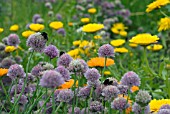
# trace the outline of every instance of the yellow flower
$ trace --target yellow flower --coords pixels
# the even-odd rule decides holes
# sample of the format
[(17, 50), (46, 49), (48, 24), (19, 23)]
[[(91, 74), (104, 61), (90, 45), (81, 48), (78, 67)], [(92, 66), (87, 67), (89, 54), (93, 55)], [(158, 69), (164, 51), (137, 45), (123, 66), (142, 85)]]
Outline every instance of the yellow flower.
[(120, 31), (119, 34), (124, 37), (128, 36), (127, 35), (127, 32), (125, 31)]
[(28, 38), (30, 35), (36, 33), (33, 31), (27, 30), (29, 31), (26, 31), (22, 32), (22, 36), (26, 38)]
[(16, 51), (16, 47), (12, 46), (7, 46), (6, 45), (5, 52), (13, 52), (15, 49)]
[(150, 103), (149, 102), (151, 112), (157, 112), (160, 108), (162, 105), (169, 104), (170, 106), (170, 99), (163, 99), (159, 100), (153, 99), (155, 100), (151, 100)]
[(159, 25), (159, 29), (158, 30), (159, 32), (163, 30), (167, 30), (170, 29), (170, 18), (168, 17), (164, 17), (166, 18), (161, 18)]
[(82, 29), (83, 32), (95, 32), (100, 30), (104, 28), (104, 25), (102, 24), (90, 23), (91, 24), (84, 25)]
[(128, 51), (129, 50), (124, 47), (121, 48), (115, 48), (114, 51), (118, 53), (127, 53)]
[[(104, 67), (104, 64), (105, 58), (101, 57), (94, 57), (96, 58), (91, 58), (87, 63), (89, 67)], [(107, 57), (106, 66), (110, 66), (114, 64), (114, 60), (109, 58), (108, 59)]]
[(99, 35), (95, 35), (94, 38), (94, 39), (98, 40), (96, 39), (101, 39), (103, 38)]
[(132, 47), (137, 47), (139, 45), (134, 43), (129, 43), (129, 46)]
[(132, 44), (133, 43), (141, 45), (147, 45), (157, 42), (158, 39), (159, 41), (159, 39), (156, 35), (152, 36), (153, 35), (146, 33), (142, 33), (144, 34), (139, 34), (131, 38), (133, 39), (129, 40)]
[(104, 75), (111, 75), (111, 72), (110, 71), (106, 71), (105, 70)]
[(0, 68), (0, 77), (1, 77), (8, 73), (8, 69)]
[(56, 30), (62, 28), (63, 28), (63, 23), (59, 21), (53, 21), (55, 22), (51, 22), (49, 25), (50, 27)]
[(73, 26), (73, 23), (71, 22), (68, 23), (69, 26)]
[(113, 40), (109, 43), (112, 43), (110, 44), (116, 47), (119, 46), (123, 45), (125, 42), (125, 40), (123, 39), (116, 39), (118, 40)]
[(161, 50), (163, 47), (163, 46), (159, 44), (155, 44), (152, 46), (147, 46), (147, 48), (148, 50), (157, 51)]
[(91, 21), (90, 20), (89, 18), (81, 18), (81, 22), (83, 23), (87, 23)]
[(3, 28), (0, 28), (0, 33), (1, 33), (5, 30)]
[(19, 28), (20, 27), (16, 24), (15, 24), (10, 27), (10, 31), (17, 31)]
[(148, 13), (155, 9), (160, 8), (162, 7), (160, 6), (164, 6), (170, 3), (170, 0), (155, 0), (155, 1), (148, 5), (146, 11)]
[(94, 12), (95, 14), (97, 10), (95, 9), (97, 8), (90, 8), (89, 10), (88, 8), (88, 13), (94, 14)]
[(76, 46), (80, 45), (81, 41), (79, 40), (75, 41), (74, 40), (73, 45)]
[(79, 52), (79, 49), (77, 48), (73, 50), (71, 50), (67, 53), (72, 57), (74, 57), (78, 56)]
[(43, 30), (44, 29), (44, 25), (40, 24), (36, 24), (32, 23), (34, 24), (30, 24), (29, 28), (32, 30), (37, 32)]
[(113, 27), (111, 29), (112, 32), (116, 34), (120, 34), (122, 36), (126, 37), (127, 36), (127, 32), (125, 30), (128, 28), (122, 23), (117, 23), (113, 24)]
[(84, 40), (80, 43), (79, 47), (81, 48), (85, 47), (89, 45), (89, 41), (85, 40)]

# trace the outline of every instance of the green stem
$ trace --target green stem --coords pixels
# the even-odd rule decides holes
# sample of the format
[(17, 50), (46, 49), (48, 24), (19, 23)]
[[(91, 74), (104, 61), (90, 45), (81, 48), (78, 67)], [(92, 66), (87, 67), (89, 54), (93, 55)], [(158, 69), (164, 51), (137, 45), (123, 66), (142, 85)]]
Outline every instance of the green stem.
[(104, 79), (104, 74), (106, 67), (107, 57), (105, 57), (104, 62), (104, 67), (102, 73), (102, 79)]
[(57, 114), (57, 112), (63, 103), (64, 102), (60, 102), (60, 103), (54, 113), (55, 114)]
[(166, 13), (165, 15), (165, 11), (164, 13), (160, 8), (161, 15), (162, 13), (165, 17), (169, 17)]
[(89, 99), (88, 102), (88, 114), (89, 114), (90, 106), (90, 101), (92, 97), (94, 87), (91, 88)]

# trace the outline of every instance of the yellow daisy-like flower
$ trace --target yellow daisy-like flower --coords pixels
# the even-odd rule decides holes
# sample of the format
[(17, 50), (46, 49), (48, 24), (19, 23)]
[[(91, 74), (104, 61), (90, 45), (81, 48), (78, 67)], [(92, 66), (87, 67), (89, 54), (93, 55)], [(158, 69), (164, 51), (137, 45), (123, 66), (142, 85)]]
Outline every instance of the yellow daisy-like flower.
[(116, 34), (120, 34), (121, 36), (126, 37), (127, 36), (127, 32), (125, 30), (128, 28), (122, 23), (117, 23), (113, 24), (113, 27), (111, 29), (112, 32)]
[(79, 52), (79, 49), (77, 48), (73, 50), (71, 50), (67, 53), (72, 57), (74, 57), (78, 56)]
[[(91, 58), (87, 63), (89, 67), (104, 67), (104, 63), (105, 59), (104, 57), (94, 57), (96, 58)], [(107, 58), (106, 65), (106, 66), (110, 66), (114, 64), (114, 60), (109, 58)]]
[(139, 34), (131, 38), (133, 39), (129, 40), (132, 44), (133, 43), (141, 45), (147, 45), (157, 42), (158, 39), (159, 41), (159, 39), (156, 35), (152, 36), (153, 35), (146, 33), (142, 33), (144, 34)]
[(148, 50), (157, 51), (161, 50), (163, 47), (161, 44), (155, 44), (152, 46), (147, 46), (147, 48)]
[(132, 92), (138, 91), (139, 89), (139, 87), (137, 86), (132, 86), (131, 89)]
[(161, 18), (160, 22), (159, 23), (159, 27), (158, 31), (160, 32), (161, 31), (170, 29), (170, 18), (168, 17), (164, 17), (166, 18)]
[(17, 49), (16, 48), (15, 46), (6, 46), (5, 51), (6, 52), (12, 52)]
[(10, 31), (17, 31), (19, 29), (19, 25), (15, 24), (10, 27)]
[(125, 42), (125, 40), (123, 39), (116, 39), (118, 40), (113, 40), (110, 42), (112, 46), (116, 46), (115, 47), (123, 45)]
[(91, 21), (90, 20), (89, 18), (81, 18), (81, 22), (83, 23), (87, 23)]
[(0, 77), (1, 77), (8, 73), (8, 69), (0, 68)]
[(0, 28), (0, 33), (1, 33), (5, 30), (3, 28)]
[(129, 43), (129, 46), (132, 47), (137, 47), (139, 45), (134, 43)]
[(59, 21), (53, 21), (55, 22), (51, 22), (49, 25), (50, 27), (56, 30), (61, 29), (59, 28), (63, 28), (63, 23)]
[(160, 6), (164, 6), (170, 3), (170, 0), (155, 0), (155, 1), (148, 5), (146, 11), (148, 13), (155, 9), (160, 8), (162, 7)]
[(83, 40), (80, 44), (79, 46), (80, 48), (87, 47), (89, 45), (89, 41), (85, 40)]
[(111, 72), (110, 71), (106, 71), (105, 70), (104, 75), (111, 75)]
[(59, 89), (68, 89), (72, 87), (74, 83), (74, 79), (70, 79), (70, 80), (66, 82), (59, 87)]
[(45, 28), (44, 25), (40, 24), (36, 24), (32, 23), (34, 24), (30, 24), (29, 28), (32, 30), (36, 32), (43, 30)]
[(170, 106), (170, 99), (163, 99), (159, 100), (153, 99), (155, 100), (151, 100), (150, 103), (149, 102), (151, 112), (158, 112), (161, 106), (167, 104), (169, 104)]
[(116, 48), (113, 50), (117, 53), (128, 53), (128, 49), (127, 49), (124, 47), (120, 48)]
[(95, 35), (94, 38), (94, 39), (98, 40), (96, 39), (101, 39), (103, 38), (99, 35)]
[(127, 35), (127, 32), (125, 31), (120, 31), (119, 34), (124, 37), (128, 36)]
[(81, 41), (79, 40), (75, 41), (74, 40), (73, 45), (76, 46), (80, 45)]
[(88, 33), (93, 32), (91, 33), (96, 32), (104, 28), (104, 25), (102, 24), (90, 23), (91, 24), (84, 25), (82, 29), (83, 32), (90, 32)]
[(36, 33), (33, 31), (28, 30), (23, 32), (22, 31), (22, 36), (26, 38), (28, 38), (30, 35)]
[(90, 8), (89, 10), (88, 8), (88, 13), (89, 13), (93, 14), (97, 12), (96, 8)]

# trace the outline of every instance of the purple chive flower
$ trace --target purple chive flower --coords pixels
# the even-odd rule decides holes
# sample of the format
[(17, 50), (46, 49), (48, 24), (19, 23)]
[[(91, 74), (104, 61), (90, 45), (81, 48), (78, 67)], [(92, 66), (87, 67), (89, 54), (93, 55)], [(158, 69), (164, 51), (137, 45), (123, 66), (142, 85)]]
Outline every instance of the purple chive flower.
[(120, 94), (124, 94), (125, 96), (128, 92), (128, 86), (120, 84), (120, 85), (117, 86), (120, 92)]
[[(20, 105), (24, 105), (27, 104), (28, 101), (26, 96), (24, 95), (22, 95), (21, 96), (18, 102)], [(11, 102), (14, 103), (15, 101), (17, 98), (18, 100), (18, 98), (20, 95), (18, 93), (16, 96), (16, 99), (15, 100), (15, 96), (13, 97), (12, 98)]]
[(38, 18), (40, 19), (37, 19), (37, 23), (42, 24), (44, 23), (44, 20), (42, 18)]
[(157, 114), (170, 114), (170, 109), (162, 109), (160, 110), (159, 110)]
[(58, 21), (61, 21), (62, 19), (62, 15), (60, 14), (56, 14), (56, 17)]
[(105, 87), (102, 91), (102, 96), (104, 96), (105, 100), (111, 100), (112, 98), (116, 98), (118, 96), (119, 92), (118, 88), (115, 86), (109, 85)]
[(107, 44), (105, 44), (101, 46), (98, 51), (98, 55), (101, 57), (107, 57), (114, 56), (114, 49), (111, 45)]
[(48, 57), (49, 55), (50, 59), (52, 59), (58, 56), (59, 56), (59, 51), (56, 46), (52, 45), (47, 46), (44, 50), (44, 52)]
[(82, 72), (83, 73), (85, 73), (89, 68), (86, 62), (82, 59), (78, 59), (84, 67), (84, 68)]
[(94, 92), (95, 92), (96, 97), (100, 97), (102, 95), (102, 91), (104, 87), (104, 85), (101, 85), (97, 86)]
[(45, 62), (40, 62), (39, 65), (41, 65), (43, 70), (44, 71), (49, 70), (53, 70), (54, 68), (54, 67), (51, 63)]
[(59, 93), (57, 97), (58, 99), (58, 101), (63, 102), (69, 102), (73, 99), (74, 95), (73, 91), (69, 89), (63, 89), (65, 90), (61, 90)]
[(42, 37), (42, 34), (38, 32), (38, 33), (33, 34), (28, 37), (27, 42), (27, 46), (31, 47), (32, 50), (39, 52), (43, 52), (44, 49), (47, 41), (44, 37), (43, 35)]
[[(74, 111), (73, 114), (81, 114), (81, 111), (79, 107), (74, 107)], [(72, 114), (72, 108), (71, 106), (68, 110), (68, 114)]]
[(61, 74), (53, 70), (47, 70), (49, 71), (45, 71), (45, 72), (40, 80), (40, 85), (43, 87), (50, 88), (54, 88), (59, 86), (64, 83), (64, 79), (62, 78)]
[(111, 104), (111, 108), (113, 108), (113, 109), (121, 111), (124, 110), (129, 107), (129, 103), (128, 105), (127, 100), (121, 97), (117, 97), (119, 98), (114, 99), (112, 103)]
[(134, 112), (134, 114), (142, 114), (143, 112), (144, 109), (144, 114), (150, 114), (150, 106), (148, 105), (144, 107), (141, 107), (139, 104), (135, 103), (134, 103), (132, 107), (132, 112)]
[(66, 81), (70, 80), (70, 73), (68, 69), (67, 69), (63, 66), (58, 66), (56, 69), (56, 71), (60, 73), (64, 79)]
[(71, 61), (73, 60), (71, 56), (65, 53), (66, 54), (62, 54), (59, 58), (57, 62), (57, 65), (60, 66), (60, 65), (66, 67), (68, 67)]
[(4, 37), (2, 40), (2, 41), (5, 45), (9, 45), (7, 44), (8, 38), (9, 37)]
[(92, 101), (90, 104), (90, 111), (95, 112), (100, 112), (104, 110), (104, 108), (101, 102), (97, 101)]
[(38, 14), (35, 14), (32, 19), (33, 24), (34, 23), (37, 23), (37, 20), (42, 17)]
[(53, 8), (51, 3), (50, 2), (46, 2), (45, 4), (45, 8), (46, 7), (50, 9), (52, 9)]
[(4, 44), (0, 42), (0, 51), (3, 51), (5, 48), (6, 47), (5, 44)]
[(48, 16), (50, 16), (50, 17), (54, 15), (54, 12), (52, 11), (48, 11)]
[(15, 59), (16, 63), (21, 63), (23, 61), (21, 56), (15, 56), (14, 61)]
[(80, 114), (88, 114), (88, 108), (84, 108), (82, 109)]
[(96, 81), (91, 82), (93, 81), (87, 81), (87, 85), (90, 87), (94, 87), (95, 89), (97, 87), (102, 83), (98, 80), (94, 80)]
[(11, 34), (8, 36), (7, 43), (8, 45), (17, 47), (18, 46), (20, 42), (19, 37), (17, 34)]
[(2, 68), (8, 68), (12, 65), (15, 64), (15, 61), (8, 57), (6, 58), (5, 58), (1, 61), (0, 66)]
[(151, 100), (151, 96), (148, 92), (143, 90), (139, 90), (139, 91), (135, 97), (136, 103), (137, 103), (142, 106), (144, 106), (148, 105), (148, 104)]
[(140, 84), (140, 79), (136, 73), (132, 71), (128, 71), (130, 72), (125, 73), (123, 77), (121, 79), (121, 84), (126, 85), (130, 87), (135, 86), (139, 86)]
[(39, 65), (34, 66), (31, 71), (31, 74), (35, 76), (39, 76), (37, 77), (41, 76), (41, 73), (43, 70), (42, 66), (38, 64)]
[(164, 109), (170, 109), (170, 105), (168, 104), (164, 104), (166, 105), (162, 105), (159, 110)]
[(88, 69), (85, 74), (85, 77), (87, 80), (92, 82), (98, 80), (99, 79), (101, 75), (100, 74), (96, 68), (90, 68), (92, 69)]
[(91, 87), (86, 86), (81, 88), (80, 88), (78, 92), (78, 95), (76, 95), (80, 98), (84, 100), (85, 99), (88, 97), (89, 97), (91, 89)]
[(26, 76), (26, 75), (22, 66), (17, 64), (14, 64), (13, 66), (12, 64), (8, 70), (7, 76), (8, 76), (12, 79), (16, 79), (17, 77), (21, 78)]
[(64, 28), (61, 28), (57, 30), (57, 32), (58, 34), (64, 36), (62, 37), (66, 36), (66, 33)]
[(69, 71), (80, 74), (85, 72), (83, 72), (84, 70), (84, 66), (80, 60), (78, 59), (74, 60), (72, 60), (69, 65), (69, 69), (68, 67)]

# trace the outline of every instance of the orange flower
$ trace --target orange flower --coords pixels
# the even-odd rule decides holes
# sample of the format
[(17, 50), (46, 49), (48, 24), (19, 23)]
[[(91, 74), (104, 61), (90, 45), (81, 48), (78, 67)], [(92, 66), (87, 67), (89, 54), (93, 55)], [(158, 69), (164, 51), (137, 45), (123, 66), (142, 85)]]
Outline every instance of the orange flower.
[(132, 92), (138, 91), (139, 89), (139, 87), (137, 86), (132, 86), (131, 89)]
[[(104, 67), (104, 64), (105, 58), (101, 57), (97, 57), (95, 58), (91, 58), (87, 63), (89, 67)], [(107, 58), (106, 65), (106, 66), (110, 66), (114, 64), (114, 60), (109, 58)]]
[(1, 77), (8, 73), (8, 69), (6, 69), (0, 68), (0, 77)]
[(71, 88), (74, 84), (74, 79), (70, 79), (70, 80), (66, 82), (59, 87), (59, 89), (66, 89)]

